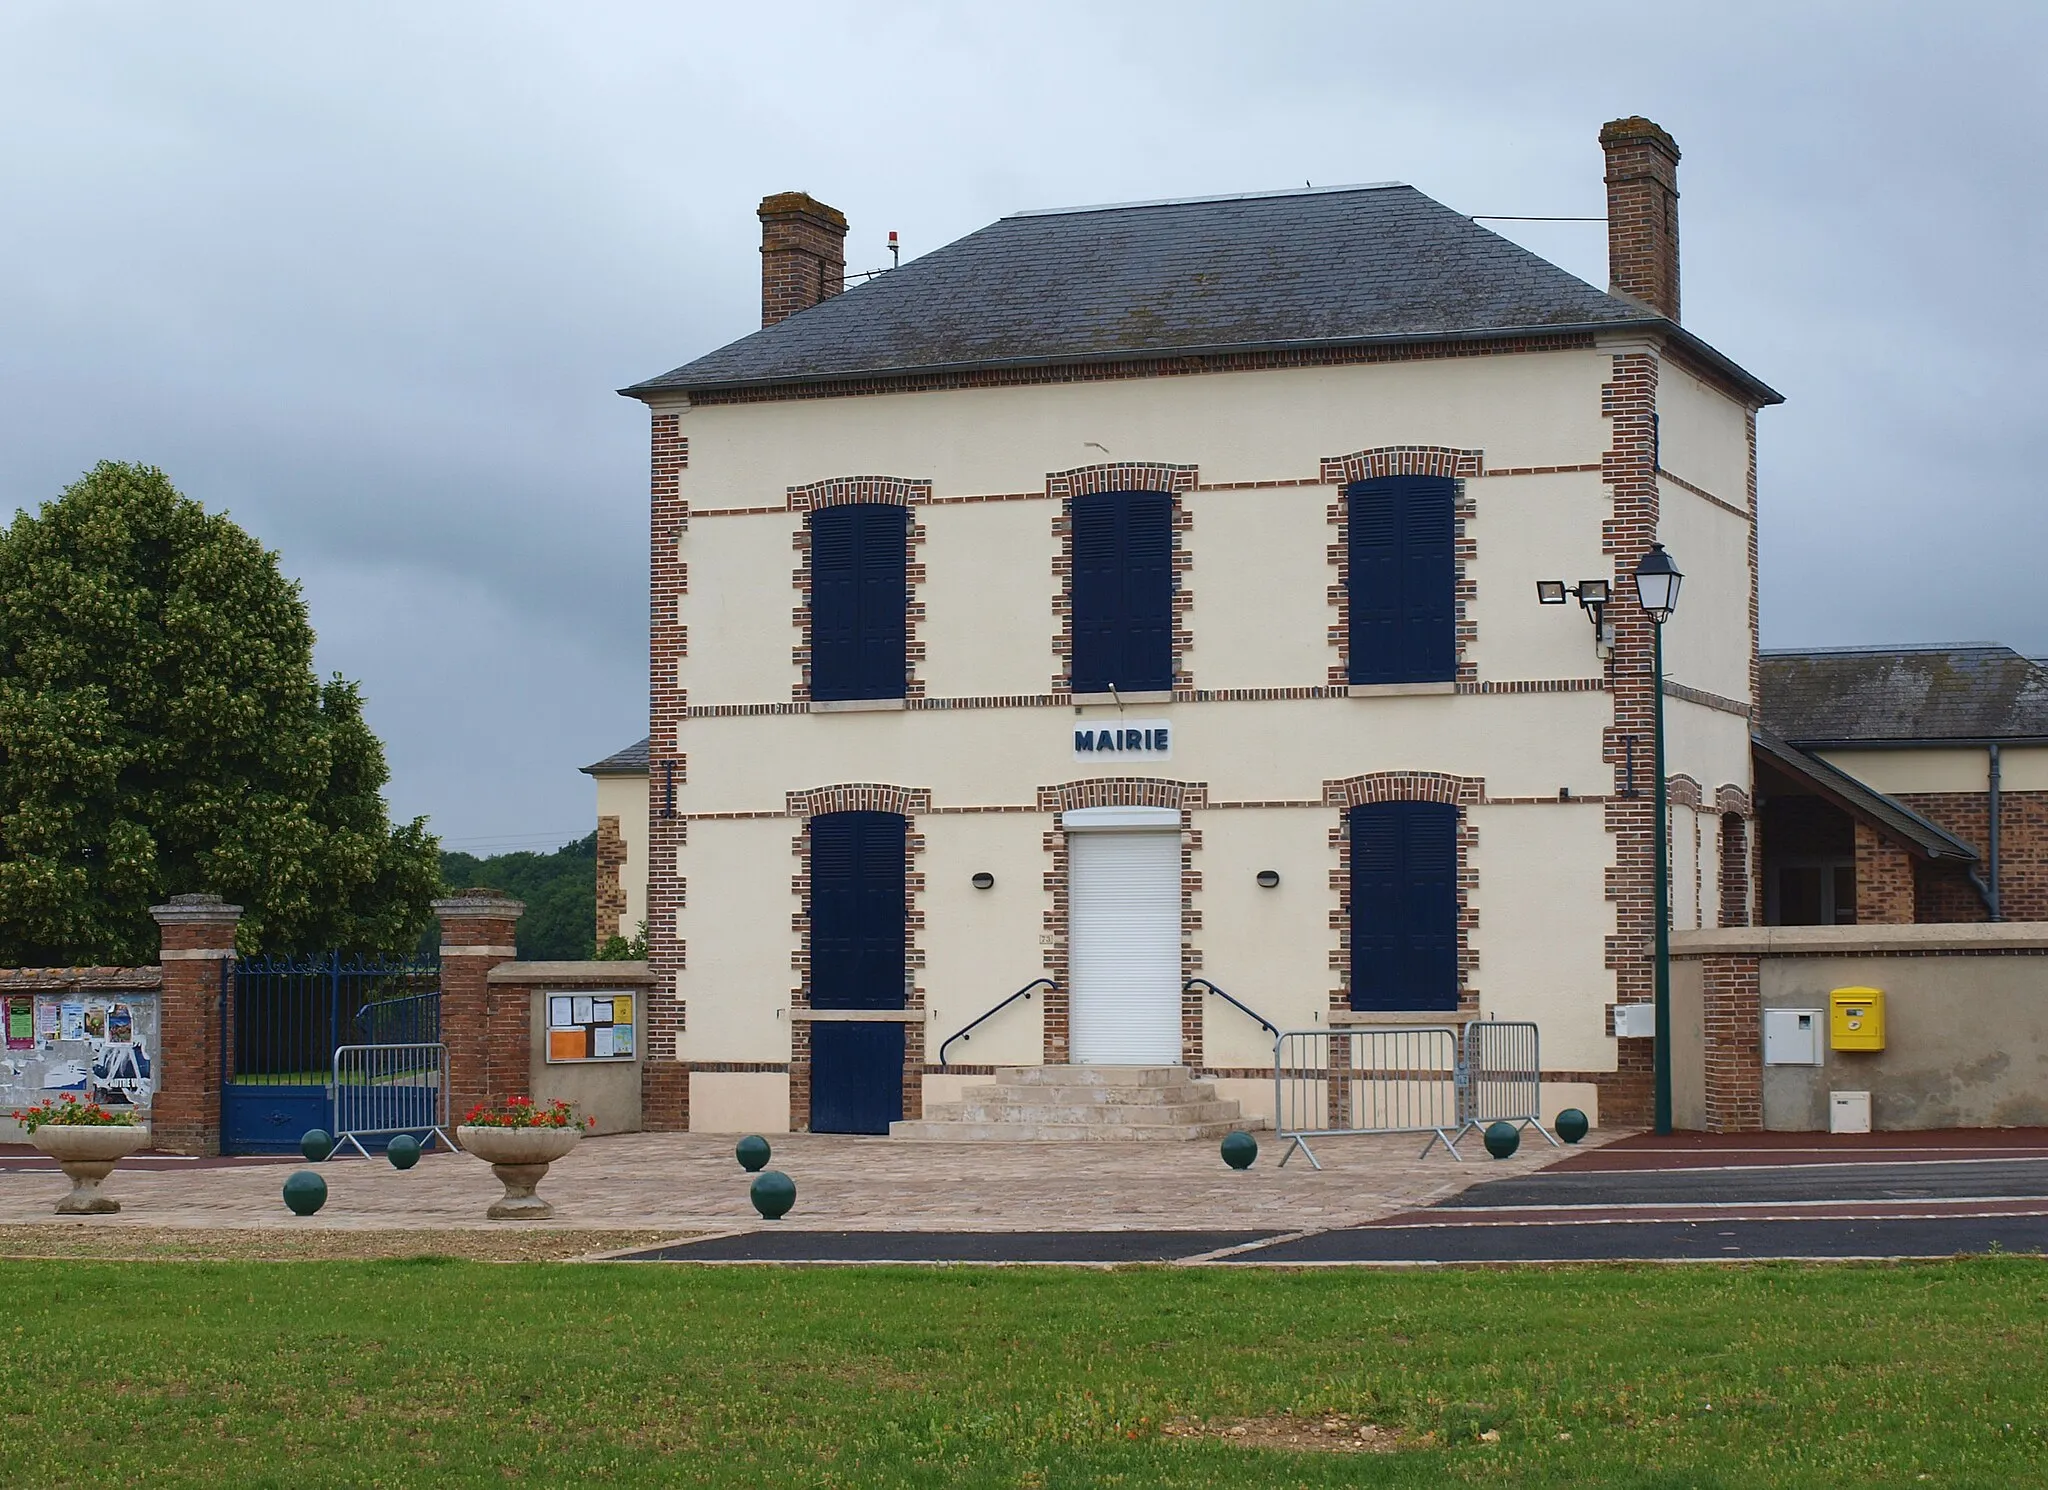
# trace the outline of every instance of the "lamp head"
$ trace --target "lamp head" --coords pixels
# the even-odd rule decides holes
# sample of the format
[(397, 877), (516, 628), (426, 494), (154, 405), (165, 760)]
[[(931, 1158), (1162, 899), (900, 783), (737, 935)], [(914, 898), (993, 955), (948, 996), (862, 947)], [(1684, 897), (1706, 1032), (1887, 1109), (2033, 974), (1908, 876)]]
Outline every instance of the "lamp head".
[(1660, 543), (1655, 543), (1639, 562), (1633, 573), (1639, 603), (1654, 622), (1661, 625), (1675, 609), (1683, 575)]

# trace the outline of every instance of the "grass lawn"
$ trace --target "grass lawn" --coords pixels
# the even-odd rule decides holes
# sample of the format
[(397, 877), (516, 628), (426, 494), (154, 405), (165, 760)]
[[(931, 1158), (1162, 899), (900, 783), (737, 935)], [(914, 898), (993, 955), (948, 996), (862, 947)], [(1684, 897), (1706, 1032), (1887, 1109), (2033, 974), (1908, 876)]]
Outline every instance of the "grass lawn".
[[(1411, 1272), (1170, 1270), (758, 1269), (414, 1261), (351, 1263), (0, 1262), (0, 1483), (12, 1487), (488, 1484), (954, 1486), (1628, 1485), (1633, 1486), (2012, 1486), (2048, 1484), (2048, 1265), (2029, 1258), (1991, 1258), (1938, 1264)], [(1259, 1446), (1357, 1441), (1359, 1425), (1381, 1453)]]

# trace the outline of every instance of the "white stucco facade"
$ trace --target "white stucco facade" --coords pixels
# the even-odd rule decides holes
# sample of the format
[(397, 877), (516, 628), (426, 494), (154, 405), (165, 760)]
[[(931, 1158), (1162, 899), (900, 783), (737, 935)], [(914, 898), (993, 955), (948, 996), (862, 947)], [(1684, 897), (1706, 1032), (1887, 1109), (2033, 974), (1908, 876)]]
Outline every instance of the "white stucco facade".
[[(653, 603), (673, 606), (681, 656), (656, 655), (687, 695), (671, 740), (657, 718), (654, 757), (675, 756), (673, 905), (679, 1031), (668, 1057), (688, 1067), (692, 1127), (776, 1131), (804, 1121), (791, 1031), (803, 1018), (803, 811), (791, 795), (875, 783), (907, 794), (911, 835), (911, 1015), (923, 1033), (913, 1078), (931, 1100), (958, 1089), (959, 1069), (1037, 1063), (1057, 1053), (1047, 998), (1018, 1001), (939, 1062), (940, 1043), (1017, 989), (1063, 967), (1060, 792), (1105, 775), (1151, 781), (1183, 813), (1184, 963), (1284, 1028), (1317, 1028), (1344, 1011), (1343, 811), (1354, 783), (1426, 775), (1458, 795), (1464, 1011), (1539, 1023), (1546, 1080), (1591, 1112), (1619, 1061), (1609, 1013), (1634, 946), (1616, 906), (1648, 893), (1618, 844), (1651, 784), (1650, 739), (1637, 739), (1631, 775), (1616, 728), (1619, 689), (1643, 686), (1641, 655), (1606, 658), (1580, 609), (1538, 606), (1537, 579), (1623, 578), (1635, 555), (1616, 552), (1615, 422), (1602, 402), (1623, 357), (1591, 342), (1579, 348), (1188, 376), (708, 404), (648, 399), (686, 441), (673, 587)], [(1721, 814), (1748, 811), (1754, 668), (1753, 410), (1736, 394), (1652, 348), (1664, 480), (1654, 478), (1657, 534), (1686, 571), (1682, 604), (1666, 633), (1668, 775), (1698, 789), (1672, 809), (1673, 924), (1719, 925)], [(1061, 502), (1047, 492), (1054, 473), (1122, 461), (1194, 469), (1179, 500), (1184, 683), (1169, 700), (1077, 705), (1061, 692)], [(1427, 448), (1459, 453), (1461, 632), (1456, 685), (1355, 697), (1342, 683), (1337, 460)], [(800, 487), (879, 475), (930, 486), (912, 505), (913, 690), (907, 707), (823, 711), (803, 700)], [(1220, 999), (1189, 996), (1186, 1057), (1256, 1109), (1271, 1038)], [(1138, 717), (1171, 722), (1172, 759), (1109, 769), (1074, 756), (1073, 729)], [(631, 812), (616, 777), (599, 780), (600, 812)], [(641, 820), (670, 809), (639, 780)]]

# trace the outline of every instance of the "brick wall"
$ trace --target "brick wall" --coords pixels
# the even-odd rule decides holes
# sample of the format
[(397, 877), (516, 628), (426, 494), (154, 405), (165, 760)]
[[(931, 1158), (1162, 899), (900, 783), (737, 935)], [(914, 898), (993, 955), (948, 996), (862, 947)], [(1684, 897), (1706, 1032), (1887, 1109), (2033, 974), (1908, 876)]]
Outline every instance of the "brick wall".
[[(2004, 920), (2048, 920), (2048, 791), (2009, 791), (2001, 792), (1999, 889)], [(1897, 793), (1895, 799), (1976, 848), (1985, 859), (1978, 872), (1988, 875), (1989, 810), (1987, 792)], [(1920, 920), (1929, 921), (1978, 922), (1989, 918), (1983, 901), (1962, 871), (1923, 864), (1920, 881)]]
[(1855, 825), (1856, 925), (1911, 924), (1915, 919), (1915, 879), (1913, 859), (1907, 851), (1880, 837), (1873, 829), (1859, 822)]
[(1760, 965), (1756, 956), (1727, 956), (1702, 959), (1706, 1126), (1712, 1132), (1754, 1132), (1762, 1127), (1762, 1083)]

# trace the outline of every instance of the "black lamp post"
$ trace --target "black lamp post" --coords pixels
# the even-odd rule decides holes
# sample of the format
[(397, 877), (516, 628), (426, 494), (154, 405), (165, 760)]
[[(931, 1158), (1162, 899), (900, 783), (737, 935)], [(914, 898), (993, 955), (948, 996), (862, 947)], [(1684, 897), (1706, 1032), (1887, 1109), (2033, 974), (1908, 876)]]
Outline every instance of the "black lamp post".
[(1635, 568), (1633, 575), (1638, 600), (1653, 625), (1654, 789), (1655, 1010), (1656, 1028), (1654, 1047), (1654, 1126), (1656, 1134), (1667, 1135), (1672, 1131), (1671, 1020), (1670, 1001), (1668, 830), (1663, 697), (1662, 626), (1674, 612), (1683, 576), (1661, 544), (1654, 543)]

